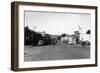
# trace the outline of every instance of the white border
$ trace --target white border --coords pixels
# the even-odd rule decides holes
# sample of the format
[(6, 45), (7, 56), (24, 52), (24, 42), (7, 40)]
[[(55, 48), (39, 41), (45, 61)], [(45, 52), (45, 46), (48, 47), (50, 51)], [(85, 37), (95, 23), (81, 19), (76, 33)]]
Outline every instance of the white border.
[[(18, 51), (19, 49), (19, 56), (18, 54), (19, 59), (18, 63), (19, 61), (19, 68), (26, 68), (30, 67), (28, 68), (33, 67), (31, 68), (38, 67), (42, 67), (55, 66), (70, 65), (75, 65), (90, 64), (95, 64), (95, 34), (94, 36), (95, 32), (95, 10), (91, 9), (87, 9), (73, 8), (66, 8), (54, 7), (50, 7), (36, 6), (19, 5), (19, 46)], [(90, 55), (90, 59), (84, 59), (80, 60), (82, 59), (72, 60), (63, 60), (51, 61), (47, 61), (33, 62), (24, 62), (24, 10), (39, 11), (47, 11), (62, 12), (66, 12), (81, 13), (90, 13), (91, 15), (91, 39), (92, 37), (91, 42), (91, 46)]]

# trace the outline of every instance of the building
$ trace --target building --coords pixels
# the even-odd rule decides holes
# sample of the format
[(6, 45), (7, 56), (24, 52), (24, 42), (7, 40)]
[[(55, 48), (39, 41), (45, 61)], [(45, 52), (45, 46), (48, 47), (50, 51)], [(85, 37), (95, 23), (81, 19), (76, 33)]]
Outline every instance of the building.
[(76, 44), (79, 44), (80, 42), (80, 35), (79, 31), (75, 31), (74, 34), (76, 36), (74, 36)]
[(74, 31), (74, 34), (70, 35), (67, 35), (63, 37), (61, 37), (61, 42), (65, 42), (69, 44), (79, 44), (80, 42), (80, 35), (79, 31)]

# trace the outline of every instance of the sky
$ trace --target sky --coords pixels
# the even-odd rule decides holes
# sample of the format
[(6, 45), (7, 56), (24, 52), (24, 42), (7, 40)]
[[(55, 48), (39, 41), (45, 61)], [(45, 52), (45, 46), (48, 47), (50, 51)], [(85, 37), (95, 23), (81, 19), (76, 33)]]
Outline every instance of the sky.
[(86, 36), (86, 31), (90, 29), (91, 21), (91, 16), (90, 14), (86, 14), (85, 12), (85, 14), (81, 13), (82, 14), (78, 13), (69, 13), (65, 12), (67, 13), (52, 12), (41, 12), (29, 11), (25, 11), (25, 26), (27, 26), (32, 30), (34, 30), (40, 32), (46, 31), (44, 32), (54, 35), (61, 35), (63, 33), (70, 34), (74, 34), (74, 30), (75, 31), (79, 30), (79, 25), (81, 29), (80, 32), (81, 32), (84, 39), (90, 39), (86, 37), (87, 35)]

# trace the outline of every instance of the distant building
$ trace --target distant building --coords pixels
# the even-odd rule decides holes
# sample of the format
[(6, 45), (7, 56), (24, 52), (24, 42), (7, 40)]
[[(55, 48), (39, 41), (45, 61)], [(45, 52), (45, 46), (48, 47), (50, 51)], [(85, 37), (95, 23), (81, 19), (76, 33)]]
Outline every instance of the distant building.
[(74, 32), (76, 44), (79, 44), (80, 40), (80, 35), (79, 31), (76, 31)]
[(51, 35), (51, 40), (53, 38), (58, 39), (56, 38), (60, 35)]
[(80, 35), (79, 31), (75, 31), (74, 34), (70, 35), (66, 35), (65, 37), (61, 37), (61, 42), (65, 42), (65, 41), (69, 44), (79, 44), (80, 42)]
[(76, 44), (76, 42), (75, 35), (70, 35), (69, 40), (69, 44)]
[(39, 33), (44, 37), (46, 34), (46, 32), (44, 31), (42, 32), (37, 32)]
[(70, 35), (66, 35), (65, 37), (61, 37), (61, 42), (67, 43), (68, 44), (70, 37)]

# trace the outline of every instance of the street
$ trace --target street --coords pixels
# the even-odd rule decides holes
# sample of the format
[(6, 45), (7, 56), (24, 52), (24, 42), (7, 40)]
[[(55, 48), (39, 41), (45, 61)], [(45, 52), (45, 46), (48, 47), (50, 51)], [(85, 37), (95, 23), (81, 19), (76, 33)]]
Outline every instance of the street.
[(24, 60), (25, 62), (32, 61), (40, 61), (55, 60), (64, 60), (79, 59), (85, 59), (90, 58), (90, 47), (89, 46), (83, 47), (80, 45), (75, 44), (77, 45), (68, 45), (64, 43), (61, 43), (56, 45), (52, 45), (38, 46), (25, 46), (24, 49)]

